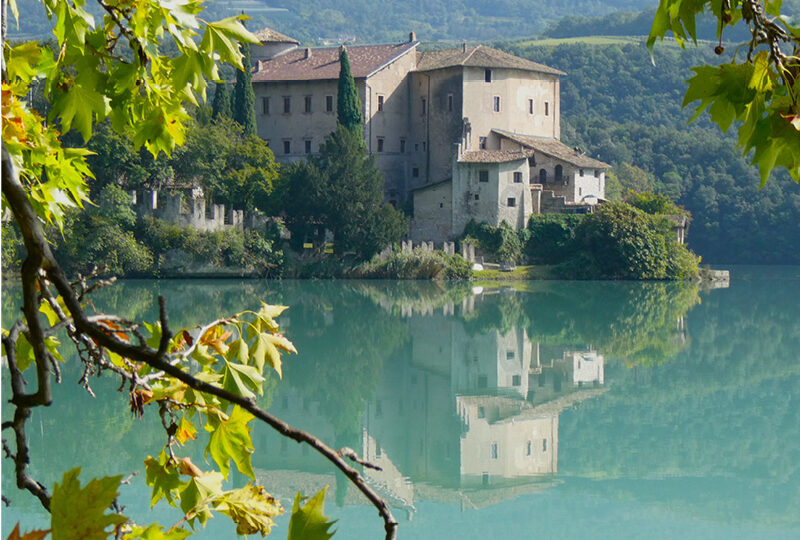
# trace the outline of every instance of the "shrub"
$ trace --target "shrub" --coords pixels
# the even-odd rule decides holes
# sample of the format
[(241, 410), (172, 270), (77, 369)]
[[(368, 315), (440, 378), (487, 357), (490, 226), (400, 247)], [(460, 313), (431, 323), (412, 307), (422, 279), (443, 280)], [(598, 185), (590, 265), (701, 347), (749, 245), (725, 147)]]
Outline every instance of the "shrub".
[(530, 262), (537, 264), (559, 264), (573, 255), (576, 248), (574, 241), (575, 237), (575, 230), (586, 214), (534, 214), (529, 219), (524, 246), (524, 251)]
[(349, 277), (364, 278), (419, 279), (469, 279), (472, 275), (471, 264), (459, 255), (450, 255), (440, 251), (429, 251), (418, 248), (410, 252), (401, 252), (392, 254), (388, 259), (382, 260), (377, 257), (352, 269), (348, 274)]
[(509, 262), (516, 263), (521, 261), (523, 243), (519, 234), (504, 221), (497, 227), (482, 223), (478, 224), (472, 219), (465, 228), (462, 240), (468, 238), (477, 240), (477, 246), (484, 254), (501, 262)]

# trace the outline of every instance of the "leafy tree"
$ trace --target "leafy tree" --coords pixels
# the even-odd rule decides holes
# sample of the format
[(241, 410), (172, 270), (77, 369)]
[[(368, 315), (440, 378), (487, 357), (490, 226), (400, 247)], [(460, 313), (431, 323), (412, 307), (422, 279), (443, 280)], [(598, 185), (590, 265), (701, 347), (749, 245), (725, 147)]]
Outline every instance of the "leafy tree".
[(216, 120), (220, 118), (232, 118), (231, 97), (227, 82), (222, 81), (216, 84), (214, 97), (212, 105), (212, 118)]
[(237, 71), (232, 104), (232, 113), (233, 119), (243, 127), (245, 136), (256, 135), (257, 131), (255, 113), (255, 100), (252, 82), (252, 74), (250, 48), (249, 44), (243, 43), (241, 47), (243, 59), (242, 58), (243, 69)]
[(343, 45), (340, 50), (340, 71), (338, 83), (337, 110), (337, 119), (339, 124), (351, 130), (355, 130), (361, 127), (362, 123), (362, 106), (351, 71), (349, 60), (346, 48)]
[[(216, 320), (204, 326), (172, 332), (164, 298), (159, 299), (159, 322), (138, 324), (110, 314), (87, 315), (88, 294), (107, 283), (90, 274), (70, 282), (50, 248), (43, 225), (63, 228), (66, 210), (87, 204), (88, 149), (64, 147), (59, 135), (74, 129), (88, 142), (97, 123), (109, 118), (114, 129), (131, 137), (135, 150), (143, 145), (155, 156), (169, 152), (184, 142), (189, 117), (183, 104), (204, 99), (207, 80), (220, 80), (215, 58), (243, 67), (237, 41), (257, 42), (235, 17), (212, 23), (196, 17), (203, 7), (195, 0), (169, 5), (147, 0), (131, 5), (99, 2), (105, 15), (97, 25), (81, 1), (47, 0), (44, 7), (54, 20), (58, 55), (34, 42), (10, 45), (3, 30), (2, 185), (3, 207), (11, 210), (25, 244), (26, 256), (20, 271), (23, 319), (3, 330), (2, 341), (9, 377), (13, 418), (3, 421), (3, 429), (14, 432), (14, 448), (5, 445), (7, 458), (14, 460), (16, 485), (34, 495), (50, 513), (53, 537), (95, 538), (123, 535), (127, 538), (186, 538), (197, 523), (204, 524), (215, 512), (229, 516), (236, 524), (237, 534), (268, 534), (282, 507), (262, 486), (253, 484), (227, 491), (221, 486), (233, 463), (237, 470), (255, 481), (249, 423), (257, 418), (286, 436), (312, 445), (360, 488), (384, 518), (387, 538), (395, 538), (397, 524), (388, 507), (341, 454), (308, 433), (294, 429), (258, 406), (255, 397), (263, 392), (266, 373), (282, 374), (281, 352), (296, 352), (274, 321), (286, 307), (262, 305), (258, 310)], [(82, 488), (77, 468), (67, 472), (51, 491), (31, 475), (26, 424), (35, 408), (52, 404), (52, 380), (60, 381), (60, 342), (54, 334), (62, 328), (73, 343), (86, 372), (81, 383), (89, 389), (88, 375), (108, 370), (119, 376), (129, 393), (131, 409), (139, 415), (157, 407), (164, 424), (166, 445), (145, 460), (147, 483), (153, 488), (152, 505), (163, 499), (184, 512), (184, 520), (167, 532), (160, 525), (119, 527), (129, 519), (111, 510), (123, 477), (115, 476), (91, 480)], [(210, 470), (202, 470), (183, 454), (182, 447), (196, 437), (198, 423), (210, 434), (205, 451), (211, 458)], [(301, 529), (311, 521), (327, 530), (318, 502), (311, 507), (295, 505), (290, 527)], [(25, 102), (33, 83), (44, 85), (44, 96), (51, 105), (47, 122)], [(178, 51), (172, 58), (161, 54), (161, 44), (169, 44)], [(120, 202), (112, 187), (106, 206)]]
[(632, 206), (652, 215), (656, 214), (675, 215), (686, 214), (686, 211), (681, 209), (674, 203), (670, 197), (662, 194), (657, 194), (650, 192), (645, 192), (641, 193), (632, 193), (626, 198), (626, 202)]
[(304, 237), (310, 234), (313, 227), (321, 226), (333, 232), (337, 252), (354, 251), (360, 258), (368, 258), (387, 245), (400, 240), (407, 230), (407, 221), (403, 214), (389, 205), (383, 204), (383, 176), (375, 163), (375, 158), (367, 153), (360, 130), (351, 130), (341, 123), (324, 143), (318, 155), (289, 169), (286, 174), (287, 193), (286, 206), (287, 223), (296, 241), (303, 241)]
[(718, 20), (717, 33), (720, 43), (715, 50), (719, 55), (725, 51), (721, 41), (725, 31), (741, 23), (749, 29), (750, 37), (744, 59), (715, 66), (694, 67), (695, 76), (690, 79), (683, 105), (698, 102), (695, 118), (707, 109), (713, 121), (726, 131), (736, 122), (738, 133), (738, 144), (744, 155), (752, 154), (751, 163), (760, 168), (762, 186), (774, 167), (785, 167), (796, 182), (800, 179), (800, 48), (800, 26), (781, 14), (782, 1), (734, 0), (724, 2), (684, 0), (662, 0), (656, 12), (648, 40), (648, 47), (652, 48), (657, 39), (662, 39), (670, 31), (681, 45), (686, 39), (697, 40), (696, 19), (707, 10)]

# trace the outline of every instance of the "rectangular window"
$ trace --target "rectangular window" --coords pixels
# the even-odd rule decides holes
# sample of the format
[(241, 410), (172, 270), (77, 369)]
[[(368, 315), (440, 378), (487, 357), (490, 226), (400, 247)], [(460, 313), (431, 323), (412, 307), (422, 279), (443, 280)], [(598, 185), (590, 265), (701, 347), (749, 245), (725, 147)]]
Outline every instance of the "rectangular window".
[(522, 172), (521, 172), (518, 171), (513, 173), (513, 182), (516, 183), (522, 183), (522, 176), (523, 178)]
[(477, 201), (479, 200), (479, 194), (475, 194), (474, 196), (474, 200)]
[(512, 378), (512, 386), (517, 387), (521, 386), (521, 376), (519, 375), (513, 375)]
[(333, 112), (333, 95), (326, 95), (325, 98), (325, 102), (326, 112), (330, 113)]
[(383, 152), (384, 150), (384, 138), (382, 137), (378, 137), (377, 140), (377, 152)]
[(516, 206), (516, 202), (515, 198), (512, 197), (507, 199), (507, 206), (510, 207), (514, 207)]
[(498, 449), (498, 444), (496, 443), (492, 443), (491, 446), (491, 458), (494, 459), (498, 459), (499, 452)]
[(312, 96), (305, 96), (304, 101), (304, 112), (308, 114), (312, 112)]
[(378, 95), (377, 98), (377, 104), (378, 112), (382, 112), (384, 109), (384, 96), (382, 95)]
[(493, 99), (493, 111), (496, 112), (500, 112), (500, 96), (494, 96)]
[(283, 101), (283, 113), (286, 114), (290, 114), (291, 112), (291, 97), (289, 96), (284, 96)]
[(418, 167), (414, 167), (413, 169), (412, 167), (412, 177), (417, 178), (419, 177), (419, 169)]
[(527, 443), (527, 449), (526, 453), (529, 457), (532, 453), (532, 443), (533, 442), (529, 441)]
[(421, 114), (424, 115), (426, 114), (427, 110), (427, 102), (426, 98), (421, 98)]
[(488, 386), (488, 377), (485, 375), (479, 375), (478, 378), (478, 388), (487, 388)]
[(477, 410), (477, 417), (480, 419), (485, 418), (485, 409), (483, 406), (479, 406)]
[(406, 141), (405, 139), (401, 138), (400, 141), (400, 153), (405, 153)]
[(309, 138), (304, 141), (304, 148), (305, 154), (310, 154), (312, 149), (312, 142)]
[(270, 113), (270, 98), (268, 97), (262, 97), (262, 114), (265, 115), (269, 115)]
[(485, 183), (489, 181), (489, 171), (487, 170), (480, 170), (479, 173), (479, 182)]
[(485, 69), (485, 82), (488, 83), (492, 82), (492, 70), (490, 69)]
[(447, 108), (448, 112), (452, 112), (453, 110), (453, 103), (454, 97), (452, 93), (447, 94)]
[(422, 142), (422, 151), (425, 152), (427, 151), (427, 144), (426, 142)]
[(543, 443), (542, 447), (542, 451), (545, 452), (547, 451), (547, 439), (543, 439), (542, 443)]
[(479, 137), (479, 148), (483, 150), (487, 149), (487, 137)]
[(507, 360), (513, 360), (515, 357), (515, 352), (512, 350), (507, 350), (506, 355)]
[(544, 104), (545, 112), (545, 116), (549, 116), (549, 102), (545, 102)]
[(284, 154), (290, 154), (291, 152), (291, 141), (289, 140), (284, 140), (283, 142), (283, 146)]
[(595, 178), (599, 178), (600, 176), (600, 171), (597, 169), (596, 168), (593, 172)]
[(580, 169), (579, 172), (580, 176), (583, 177), (584, 175), (584, 169)]
[(528, 102), (528, 110), (529, 114), (533, 115), (534, 113), (534, 101), (533, 99), (529, 99)]

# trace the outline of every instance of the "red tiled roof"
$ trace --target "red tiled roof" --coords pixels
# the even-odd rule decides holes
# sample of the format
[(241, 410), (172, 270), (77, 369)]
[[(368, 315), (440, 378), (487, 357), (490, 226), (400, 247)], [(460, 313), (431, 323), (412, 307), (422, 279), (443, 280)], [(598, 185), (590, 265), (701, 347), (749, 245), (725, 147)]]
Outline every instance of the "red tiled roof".
[[(252, 78), (253, 82), (321, 80), (339, 79), (339, 47), (310, 49), (310, 57), (306, 58), (306, 49), (299, 48), (267, 61), (260, 61)], [(364, 78), (416, 47), (417, 41), (398, 44), (355, 46), (346, 47), (354, 78)]]
[(420, 52), (418, 58), (418, 71), (426, 71), (457, 66), (463, 66), (489, 68), (507, 68), (538, 72), (556, 75), (567, 75), (562, 71), (545, 65), (530, 61), (490, 47), (480, 45), (473, 47), (460, 48), (432, 51)]
[(503, 163), (516, 161), (526, 159), (534, 153), (529, 150), (523, 152), (502, 150), (479, 150), (477, 151), (472, 151), (462, 154), (458, 161), (468, 163)]
[(578, 167), (602, 169), (608, 169), (612, 167), (608, 164), (590, 157), (556, 139), (534, 136), (518, 134), (498, 129), (493, 129), (493, 131), (504, 137), (534, 150)]
[(270, 28), (266, 27), (253, 33), (261, 43), (273, 42), (280, 43), (292, 43), (299, 44), (300, 42), (295, 39), (280, 33)]

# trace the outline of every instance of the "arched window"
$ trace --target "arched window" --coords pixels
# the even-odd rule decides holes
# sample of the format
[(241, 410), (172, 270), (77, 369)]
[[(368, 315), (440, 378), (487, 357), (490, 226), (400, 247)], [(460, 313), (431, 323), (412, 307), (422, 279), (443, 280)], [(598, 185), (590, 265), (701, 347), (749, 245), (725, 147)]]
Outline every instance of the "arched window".
[(560, 182), (563, 181), (563, 167), (560, 165), (556, 165), (555, 170), (555, 178), (556, 182)]
[(541, 184), (545, 184), (547, 181), (547, 172), (543, 167), (539, 172), (539, 179)]

